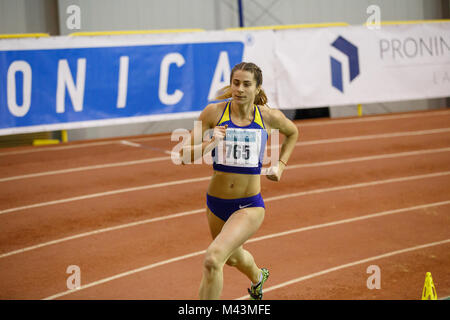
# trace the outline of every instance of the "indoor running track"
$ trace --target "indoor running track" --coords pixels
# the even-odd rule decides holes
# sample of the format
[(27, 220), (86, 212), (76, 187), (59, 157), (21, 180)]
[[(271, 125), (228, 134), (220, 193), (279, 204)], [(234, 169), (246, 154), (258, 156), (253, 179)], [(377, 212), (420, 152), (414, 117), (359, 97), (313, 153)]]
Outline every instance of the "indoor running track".
[[(431, 272), (439, 299), (450, 295), (450, 109), (339, 119), (297, 120), (300, 137), (280, 182), (271, 182), (262, 175), (262, 192), (267, 208), (263, 225), (245, 246), (253, 254), (258, 265), (270, 269), (271, 275), (265, 286), (264, 299), (420, 299), (426, 272)], [(171, 163), (170, 152), (178, 142), (170, 140), (170, 134), (77, 142), (54, 146), (0, 149), (0, 299), (197, 299), (204, 253), (211, 240), (205, 216), (205, 199), (212, 168), (208, 164), (181, 166)], [(232, 267), (224, 266), (223, 300), (245, 298), (249, 280)], [(67, 268), (72, 265), (80, 267), (81, 288), (76, 291), (67, 289)], [(372, 265), (380, 267), (381, 288), (369, 290), (367, 268)]]

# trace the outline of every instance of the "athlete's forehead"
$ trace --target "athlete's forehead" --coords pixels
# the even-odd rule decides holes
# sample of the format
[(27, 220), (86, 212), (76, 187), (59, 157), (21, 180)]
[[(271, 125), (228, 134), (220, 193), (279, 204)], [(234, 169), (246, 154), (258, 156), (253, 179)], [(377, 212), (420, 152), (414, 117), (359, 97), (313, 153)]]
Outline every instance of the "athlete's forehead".
[(241, 82), (255, 82), (254, 74), (252, 72), (244, 70), (237, 70), (233, 73), (232, 80), (232, 81), (237, 80)]

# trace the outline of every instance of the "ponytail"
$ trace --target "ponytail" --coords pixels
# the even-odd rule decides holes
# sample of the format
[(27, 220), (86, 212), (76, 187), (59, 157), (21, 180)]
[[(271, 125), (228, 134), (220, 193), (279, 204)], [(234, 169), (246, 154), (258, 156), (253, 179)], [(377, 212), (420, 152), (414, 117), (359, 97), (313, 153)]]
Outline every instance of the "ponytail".
[(219, 96), (216, 97), (217, 100), (223, 100), (228, 99), (232, 97), (231, 90), (231, 89), (230, 85), (228, 85), (219, 90)]
[(268, 100), (268, 99), (263, 89), (261, 88), (259, 92), (256, 96), (254, 102), (254, 103), (258, 105), (266, 105)]

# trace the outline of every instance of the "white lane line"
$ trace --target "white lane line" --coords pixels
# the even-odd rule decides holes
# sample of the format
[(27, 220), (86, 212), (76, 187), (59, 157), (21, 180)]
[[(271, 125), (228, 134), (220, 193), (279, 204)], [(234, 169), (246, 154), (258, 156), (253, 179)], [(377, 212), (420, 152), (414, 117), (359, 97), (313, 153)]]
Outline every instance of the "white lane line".
[[(21, 154), (32, 153), (46, 151), (58, 151), (65, 150), (82, 148), (87, 147), (92, 147), (108, 145), (116, 144), (120, 144), (120, 141), (116, 140), (109, 141), (91, 142), (72, 144), (74, 145), (63, 145), (52, 147), (33, 147), (33, 149), (21, 150), (6, 152), (0, 152), (0, 156), (16, 155)], [(130, 140), (139, 141), (145, 141), (160, 140), (170, 138), (170, 135), (166, 135), (162, 136), (142, 138), (134, 138), (136, 139), (131, 138)]]
[[(382, 259), (409, 252), (422, 249), (428, 248), (434, 246), (446, 244), (450, 243), (450, 239), (445, 239), (447, 240), (438, 241), (416, 246), (394, 251), (379, 255), (356, 261), (331, 268), (307, 275), (290, 280), (277, 285), (265, 288), (264, 291), (265, 293), (281, 288), (303, 281), (326, 274), (336, 271), (351, 267), (369, 262), (376, 260)], [(243, 296), (241, 297), (234, 300), (243, 300), (248, 299), (248, 296)]]
[(403, 212), (417, 210), (426, 209), (431, 207), (448, 205), (450, 204), (450, 200), (445, 201), (437, 202), (421, 205), (397, 209), (389, 210), (372, 214), (351, 218), (336, 221), (327, 223), (294, 229), (268, 235), (252, 238), (246, 242), (249, 243), (279, 237), (301, 232), (332, 226), (364, 220), (370, 219)]
[(53, 201), (43, 202), (30, 205), (12, 208), (6, 209), (0, 211), (0, 215), (3, 214), (29, 209), (59, 204), (82, 200), (90, 199), (100, 197), (119, 194), (123, 193), (130, 192), (145, 190), (155, 188), (171, 186), (175, 185), (192, 183), (204, 181), (208, 180), (212, 177), (208, 176), (204, 177), (190, 179), (180, 180), (162, 183), (147, 185), (136, 187), (121, 189), (98, 193), (91, 194), (75, 197), (57, 200)]
[(393, 158), (412, 156), (437, 153), (448, 152), (450, 151), (450, 147), (447, 148), (429, 149), (406, 152), (387, 154), (369, 156), (352, 158), (339, 160), (334, 160), (321, 162), (292, 165), (290, 165), (284, 170), (293, 169), (311, 167), (331, 165), (346, 163), (366, 161)]
[(187, 211), (159, 217), (142, 220), (134, 222), (106, 228), (96, 230), (62, 238), (51, 241), (20, 249), (3, 254), (0, 254), (0, 259), (17, 254), (29, 251), (48, 246), (72, 240), (90, 236), (107, 232), (112, 231), (128, 228), (145, 224), (160, 221), (167, 220), (180, 217), (205, 212), (204, 208), (200, 209)]
[(4, 178), (0, 178), (0, 182), (4, 182), (17, 180), (31, 178), (61, 174), (91, 170), (108, 168), (124, 166), (136, 165), (149, 163), (161, 161), (170, 160), (170, 157), (164, 156), (166, 157), (158, 157), (146, 159), (130, 161), (114, 163), (88, 166), (57, 170), (37, 173), (8, 177)]
[(68, 291), (59, 293), (43, 299), (41, 300), (52, 300), (68, 294), (72, 293), (95, 286), (114, 280), (133, 274), (151, 269), (159, 266), (178, 261), (186, 259), (200, 255), (205, 253), (205, 249), (201, 251), (199, 251), (185, 255), (174, 258), (156, 263), (137, 269), (126, 272), (94, 282), (81, 286), (77, 289), (73, 289)]
[(24, 150), (20, 150), (0, 153), (0, 156), (18, 155), (20, 154), (33, 153), (45, 151), (58, 151), (71, 149), (75, 149), (87, 147), (93, 147), (113, 144), (117, 144), (119, 142), (115, 141), (105, 141), (101, 142), (83, 143), (77, 144), (64, 146), (52, 147), (35, 147), (32, 149)]
[[(102, 233), (126, 228), (145, 224), (154, 222), (167, 220), (180, 217), (204, 212), (204, 208), (172, 214), (134, 222), (87, 232), (51, 241), (20, 249), (2, 254), (0, 256), (2, 258), (25, 252), (63, 242)], [(330, 192), (370, 186), (398, 182), (402, 182), (406, 179), (410, 180), (428, 178), (423, 176), (414, 176), (410, 177), (405, 177), (394, 179), (373, 181), (368, 183), (363, 183), (329, 188), (315, 189), (303, 192), (287, 194), (280, 196), (270, 197), (263, 200), (267, 203), (273, 201), (289, 198), (298, 197), (314, 194)], [(274, 234), (271, 237), (281, 236), (287, 234), (303, 231), (302, 229), (297, 229)], [(381, 216), (386, 214), (397, 213), (397, 210), (385, 211), (387, 212), (376, 214)], [(444, 201), (431, 204), (430, 206), (439, 205), (443, 205), (448, 203)], [(420, 209), (427, 205), (422, 206), (409, 207), (407, 210)], [(356, 221), (361, 218), (353, 218), (351, 219), (341, 220), (343, 221)], [(441, 175), (449, 175), (450, 171)], [(404, 209), (399, 209), (399, 213)]]
[(424, 130), (414, 131), (398, 132), (382, 134), (366, 135), (328, 139), (320, 139), (316, 140), (296, 142), (296, 146), (301, 146), (321, 144), (336, 143), (344, 142), (365, 140), (376, 139), (390, 138), (399, 137), (414, 136), (450, 132), (450, 128), (437, 128), (439, 129)]
[[(183, 260), (203, 254), (207, 251), (205, 250), (198, 251), (188, 254), (165, 260), (132, 270), (122, 273), (81, 286), (79, 289), (73, 290), (68, 290), (51, 296), (44, 299), (45, 300), (51, 300), (60, 297), (85, 289), (134, 274), (154, 268), (163, 265)], [(356, 220), (363, 220), (373, 218), (384, 215), (397, 213), (415, 210), (420, 207), (420, 209), (449, 203), (450, 201), (444, 201), (446, 202), (441, 202), (407, 208), (400, 209), (387, 211), (361, 217)], [(304, 228), (297, 229), (297, 233), (309, 230), (312, 228), (317, 229), (324, 227), (330, 227), (328, 226), (352, 222), (353, 219), (346, 219), (328, 223), (316, 225)], [(271, 238), (271, 234), (266, 236), (253, 239), (251, 242), (266, 240)], [(282, 236), (277, 233), (276, 236)], [(251, 241), (247, 241), (248, 244)]]
[(126, 145), (139, 148), (146, 149), (154, 151), (163, 152), (163, 153), (171, 155), (171, 151), (166, 150), (162, 148), (149, 146), (143, 145), (138, 143), (132, 142), (125, 140), (121, 140), (120, 142), (125, 145)]
[[(369, 116), (361, 118), (341, 119), (330, 119), (322, 121), (316, 121), (309, 123), (301, 123), (297, 125), (302, 127), (311, 126), (319, 126), (345, 123), (378, 121), (385, 120), (399, 119), (423, 117), (430, 117), (449, 114), (450, 111), (444, 110), (438, 111), (400, 115)], [(44, 151), (57, 151), (78, 148), (89, 147), (112, 144), (118, 144), (117, 139), (112, 141), (108, 141), (85, 143), (81, 143), (74, 145), (51, 147), (44, 147), (26, 150), (22, 150), (7, 152), (0, 152), (0, 156), (15, 155), (19, 154), (32, 153)], [(129, 139), (135, 141), (148, 141), (153, 140), (166, 139), (170, 137), (170, 135), (144, 138), (134, 138), (130, 137)]]
[(410, 181), (420, 179), (438, 177), (443, 176), (450, 175), (450, 170), (445, 172), (441, 172), (430, 174), (411, 176), (383, 180), (379, 180), (368, 182), (342, 186), (326, 188), (322, 189), (318, 189), (306, 191), (284, 195), (276, 196), (265, 199), (265, 201), (286, 199), (288, 198), (301, 196), (305, 195), (316, 194), (326, 192), (342, 190), (372, 186), (390, 183)]
[[(87, 170), (91, 170), (100, 169), (123, 166), (143, 164), (158, 161), (162, 161), (171, 160), (171, 157), (158, 157), (146, 159), (114, 163), (88, 166), (51, 171), (22, 175), (0, 178), (0, 183), (3, 182), (39, 177), (50, 175), (62, 174)], [(399, 132), (387, 134), (373, 135), (368, 135), (330, 139), (323, 139), (301, 142), (296, 143), (296, 146), (302, 146), (320, 144), (345, 142), (352, 141), (357, 141), (369, 139), (389, 138), (394, 137), (411, 136), (442, 133), (445, 132), (450, 132), (450, 128), (439, 128), (441, 129), (423, 130), (419, 131)], [(145, 146), (125, 140), (121, 140), (120, 143), (130, 146), (146, 148)], [(280, 145), (271, 145), (269, 149), (275, 149), (280, 147)], [(161, 149), (158, 151), (162, 151), (167, 154), (171, 155), (171, 151)]]
[(134, 142), (145, 141), (152, 141), (166, 139), (170, 139), (172, 134), (170, 133), (171, 134), (166, 134), (158, 136), (143, 137), (139, 138), (129, 137), (127, 138), (134, 141)]
[[(186, 183), (203, 181), (211, 178), (209, 176), (191, 179), (187, 179), (155, 184), (141, 186), (137, 187), (121, 189), (98, 193), (91, 194), (63, 199), (23, 206), (0, 210), (0, 215), (17, 211), (58, 204), (87, 199), (118, 194), (128, 192), (138, 191), (153, 188), (163, 187)], [(286, 168), (292, 167), (292, 169), (296, 169), (304, 167), (323, 166), (349, 163), (353, 163), (359, 161), (368, 161), (373, 160), (399, 157), (406, 156), (410, 156), (411, 152), (398, 153), (384, 155), (380, 155), (358, 158), (354, 158), (339, 160), (317, 163), (293, 165)], [(428, 154), (434, 152), (445, 152), (450, 151), (450, 148), (445, 148), (441, 149), (434, 149), (418, 151), (415, 151), (413, 155)], [(265, 173), (268, 168), (263, 168)]]
[(143, 145), (136, 143), (125, 140), (121, 140), (120, 143), (126, 145), (134, 147), (140, 147)]
[(446, 115), (450, 114), (450, 110), (443, 110), (441, 111), (418, 113), (393, 115), (371, 116), (366, 116), (361, 118), (339, 119), (333, 118), (329, 120), (321, 120), (303, 123), (296, 125), (302, 127), (309, 126), (338, 125), (344, 123), (353, 123), (366, 122), (388, 120), (399, 119), (416, 118), (431, 117), (441, 115)]

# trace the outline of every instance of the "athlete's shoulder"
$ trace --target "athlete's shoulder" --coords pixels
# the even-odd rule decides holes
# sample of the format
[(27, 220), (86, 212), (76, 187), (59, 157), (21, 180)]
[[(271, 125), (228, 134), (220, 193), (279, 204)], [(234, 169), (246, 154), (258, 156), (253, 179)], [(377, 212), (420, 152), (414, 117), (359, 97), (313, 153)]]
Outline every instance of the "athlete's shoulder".
[(212, 125), (210, 126), (215, 126), (218, 122), (223, 113), (227, 103), (227, 101), (223, 101), (221, 102), (208, 104), (203, 110), (200, 115), (200, 120), (207, 121)]
[(272, 126), (276, 124), (281, 122), (285, 117), (285, 116), (279, 109), (275, 109), (270, 107), (266, 104), (267, 105), (260, 105), (258, 106), (262, 116), (266, 124), (268, 124)]

